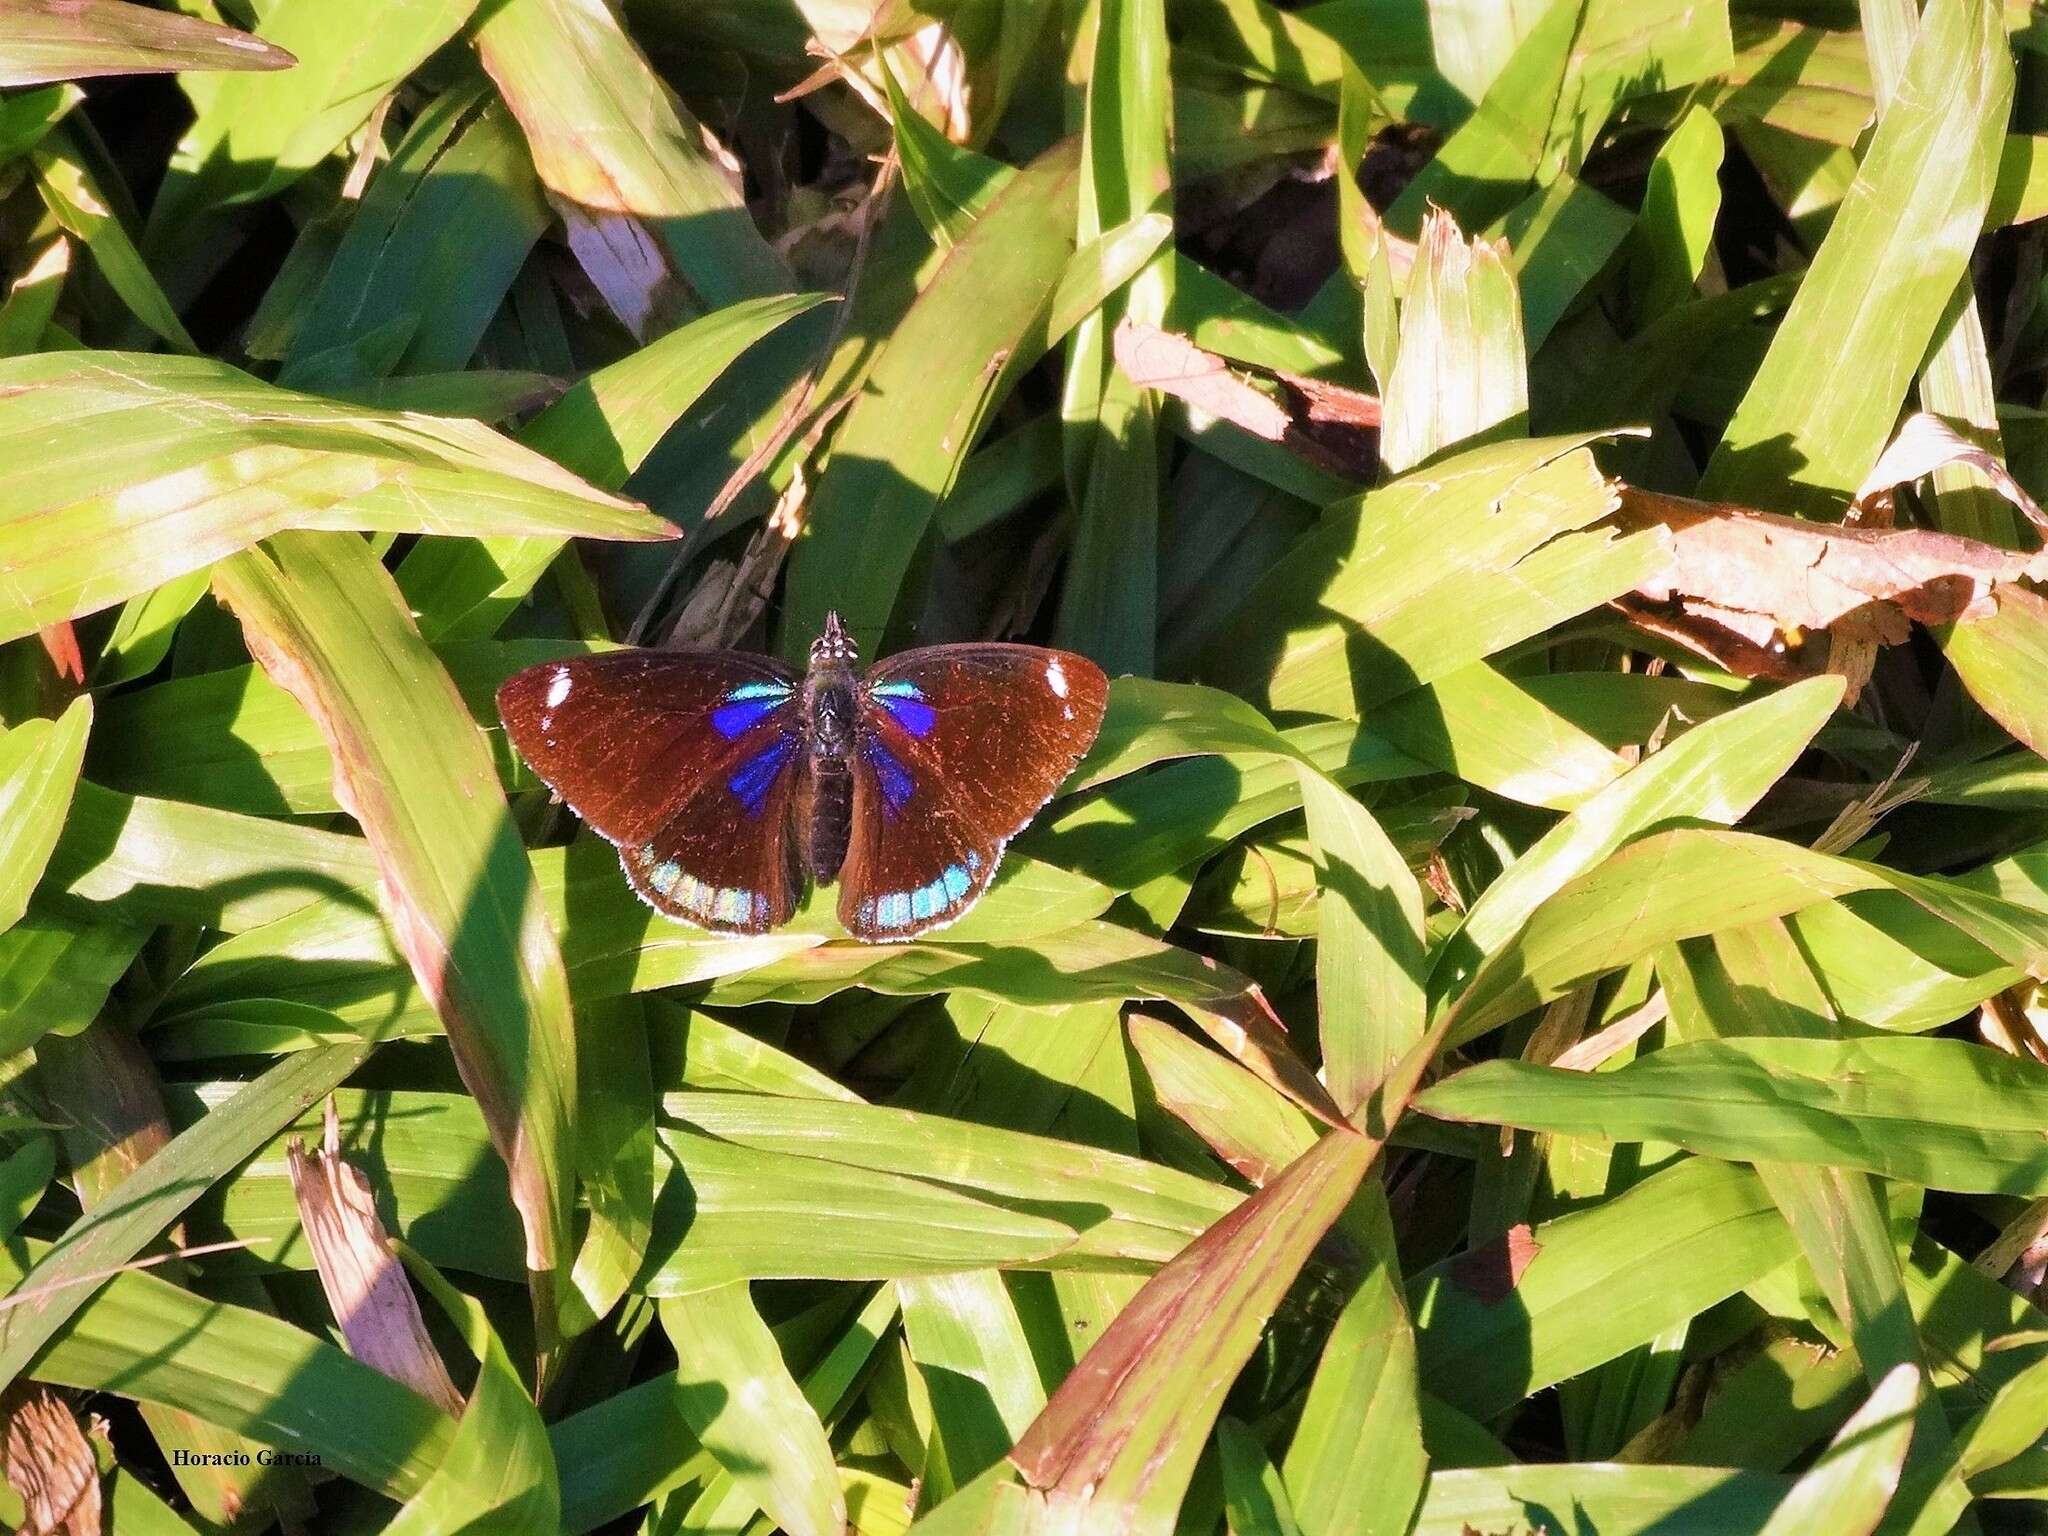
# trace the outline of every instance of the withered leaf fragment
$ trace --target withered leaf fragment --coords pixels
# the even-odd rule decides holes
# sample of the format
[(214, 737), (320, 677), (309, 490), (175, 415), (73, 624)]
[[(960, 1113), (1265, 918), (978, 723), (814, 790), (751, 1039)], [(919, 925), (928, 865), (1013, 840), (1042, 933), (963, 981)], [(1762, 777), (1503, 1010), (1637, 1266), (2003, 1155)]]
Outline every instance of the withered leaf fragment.
[[(1934, 530), (1888, 526), (1896, 488), (1951, 464), (1977, 470), (2045, 536), (2048, 517), (1996, 458), (1924, 412), (1909, 418), (1855, 496), (1847, 522), (1836, 524), (1777, 515), (1731, 504), (1700, 501), (1623, 485), (1616, 520), (1625, 530), (1660, 527), (1670, 534), (1669, 557), (1659, 576), (1616, 604), (1632, 621), (1710, 656), (1741, 676), (1804, 676), (1821, 664), (1824, 646), (1801, 652), (1804, 637), (1820, 633), (1851, 650), (1903, 642), (1914, 623), (1939, 625), (1992, 617), (2002, 602), (2030, 599), (2015, 583), (2048, 579), (2048, 549), (2025, 553)], [(1828, 668), (1845, 670), (1839, 653)]]
[(1496, 1305), (1510, 1295), (1519, 1283), (1523, 1274), (1540, 1252), (1542, 1245), (1535, 1240), (1528, 1224), (1518, 1223), (1502, 1236), (1469, 1251), (1452, 1261), (1451, 1272), (1455, 1282), (1488, 1306)]
[(327, 1299), (351, 1355), (405, 1385), (453, 1415), (460, 1415), (463, 1402), (428, 1334), (402, 1266), (392, 1252), (365, 1174), (341, 1155), (338, 1122), (331, 1098), (327, 1105), (322, 1147), (309, 1156), (297, 1137), (287, 1145), (290, 1173), (302, 1224)]
[(64, 1400), (45, 1385), (17, 1382), (0, 1400), (6, 1407), (6, 1425), (0, 1451), (7, 1480), (23, 1502), (25, 1514), (20, 1536), (99, 1536), (103, 1529), (102, 1498), (98, 1468), (92, 1449)]
[(1119, 368), (1132, 383), (1166, 393), (1260, 438), (1284, 445), (1303, 458), (1335, 474), (1358, 480), (1371, 479), (1378, 469), (1376, 439), (1363, 434), (1376, 433), (1381, 421), (1381, 401), (1376, 397), (1322, 380), (1270, 369), (1271, 393), (1221, 357), (1172, 332), (1125, 318), (1113, 334), (1113, 352)]
[(1676, 599), (1692, 610), (1756, 615), (1781, 629), (1828, 629), (1838, 637), (1896, 643), (1907, 636), (1910, 621), (1938, 624), (1994, 613), (1998, 584), (2048, 575), (2048, 555), (2020, 553), (1932, 530), (1831, 525), (1624, 487), (1617, 521), (1630, 530), (1659, 524), (1671, 531), (1670, 559), (1657, 583), (1637, 589), (1652, 600)]

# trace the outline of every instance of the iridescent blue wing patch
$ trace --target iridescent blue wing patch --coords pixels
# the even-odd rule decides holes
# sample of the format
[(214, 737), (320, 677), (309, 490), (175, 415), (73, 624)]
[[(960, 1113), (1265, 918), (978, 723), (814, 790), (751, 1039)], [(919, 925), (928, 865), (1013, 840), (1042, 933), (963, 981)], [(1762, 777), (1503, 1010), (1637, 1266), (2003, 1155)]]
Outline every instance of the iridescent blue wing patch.
[(875, 778), (884, 815), (892, 818), (904, 809), (916, 792), (916, 782), (911, 772), (877, 735), (870, 735), (862, 743), (862, 753)]
[(872, 686), (868, 695), (912, 736), (921, 738), (929, 734), (936, 722), (936, 713), (917, 684), (909, 679), (899, 679)]
[(768, 716), (791, 700), (795, 691), (790, 684), (779, 680), (757, 680), (740, 684), (726, 692), (711, 715), (711, 727), (726, 740), (735, 739), (762, 723)]
[(798, 756), (799, 739), (793, 734), (781, 733), (746, 757), (727, 779), (727, 788), (738, 798), (749, 817), (757, 817), (762, 813), (779, 777), (788, 771)]

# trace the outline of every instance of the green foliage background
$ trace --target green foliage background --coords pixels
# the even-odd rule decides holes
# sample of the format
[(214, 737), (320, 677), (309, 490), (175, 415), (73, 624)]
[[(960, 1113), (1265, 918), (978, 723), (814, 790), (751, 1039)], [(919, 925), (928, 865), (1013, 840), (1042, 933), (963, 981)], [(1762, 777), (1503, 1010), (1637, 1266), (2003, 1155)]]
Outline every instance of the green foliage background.
[[(1288, 10), (1257, 0), (278, 0), (0, 1), (0, 1266), (0, 1380), (69, 1389), (119, 1532), (1233, 1531), (1236, 1535), (2031, 1530), (2048, 1478), (2048, 1138), (2048, 609), (2030, 588), (1883, 652), (1852, 700), (1853, 645), (1781, 633), (1763, 681), (1629, 624), (1612, 604), (1662, 571), (1667, 542), (1616, 520), (1617, 483), (1837, 521), (1909, 411), (1931, 412), (2047, 493), (2048, 25), (2021, 0), (1327, 0)], [(630, 639), (801, 650), (836, 608), (865, 650), (1009, 634), (1082, 649), (1117, 675), (1103, 737), (965, 921), (910, 945), (857, 946), (815, 899), (785, 932), (736, 940), (657, 919), (510, 755), (490, 699), (518, 667)], [(331, 1103), (466, 1406), (459, 1417), (351, 1356), (312, 1268), (285, 1154)], [(1379, 397), (1380, 425), (1256, 436), (1130, 376), (1128, 346), (1175, 333), (1297, 409), (1320, 382)], [(2039, 538), (1981, 469), (1952, 464), (1899, 500), (1900, 524), (2031, 551)]]

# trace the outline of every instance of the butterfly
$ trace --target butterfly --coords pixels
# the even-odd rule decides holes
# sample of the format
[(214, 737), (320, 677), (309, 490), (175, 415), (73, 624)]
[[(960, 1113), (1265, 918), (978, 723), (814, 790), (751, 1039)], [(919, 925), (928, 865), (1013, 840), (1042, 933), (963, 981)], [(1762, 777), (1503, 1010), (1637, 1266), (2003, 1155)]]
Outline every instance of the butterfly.
[(759, 934), (784, 924), (797, 909), (805, 880), (839, 884), (838, 914), (849, 932), (866, 942), (906, 940), (956, 922), (991, 883), (1005, 846), (1042, 808), (1094, 741), (1106, 708), (1107, 679), (1094, 663), (1073, 653), (1016, 644), (948, 644), (902, 652), (858, 673), (857, 649), (836, 614), (829, 614), (801, 675), (777, 659), (748, 653), (625, 649), (528, 667), (504, 682), (496, 701), (510, 739), (535, 772), (596, 831), (618, 847), (627, 880), (646, 902), (665, 915), (720, 932)]

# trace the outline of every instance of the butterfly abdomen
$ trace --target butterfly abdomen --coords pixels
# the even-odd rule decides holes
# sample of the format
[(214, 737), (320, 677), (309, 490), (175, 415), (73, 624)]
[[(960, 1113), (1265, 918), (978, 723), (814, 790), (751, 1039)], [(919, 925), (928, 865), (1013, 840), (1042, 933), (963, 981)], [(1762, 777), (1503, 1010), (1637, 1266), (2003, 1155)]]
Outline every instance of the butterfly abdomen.
[(807, 862), (813, 879), (821, 884), (834, 882), (844, 861), (850, 838), (853, 782), (851, 768), (844, 758), (814, 757), (811, 764), (812, 788), (808, 834)]
[(827, 884), (836, 879), (848, 848), (852, 818), (853, 777), (850, 759), (855, 739), (856, 696), (854, 678), (846, 658), (837, 654), (819, 655), (814, 652), (805, 690), (806, 733), (809, 764), (808, 825), (802, 829), (807, 863), (813, 880)]

